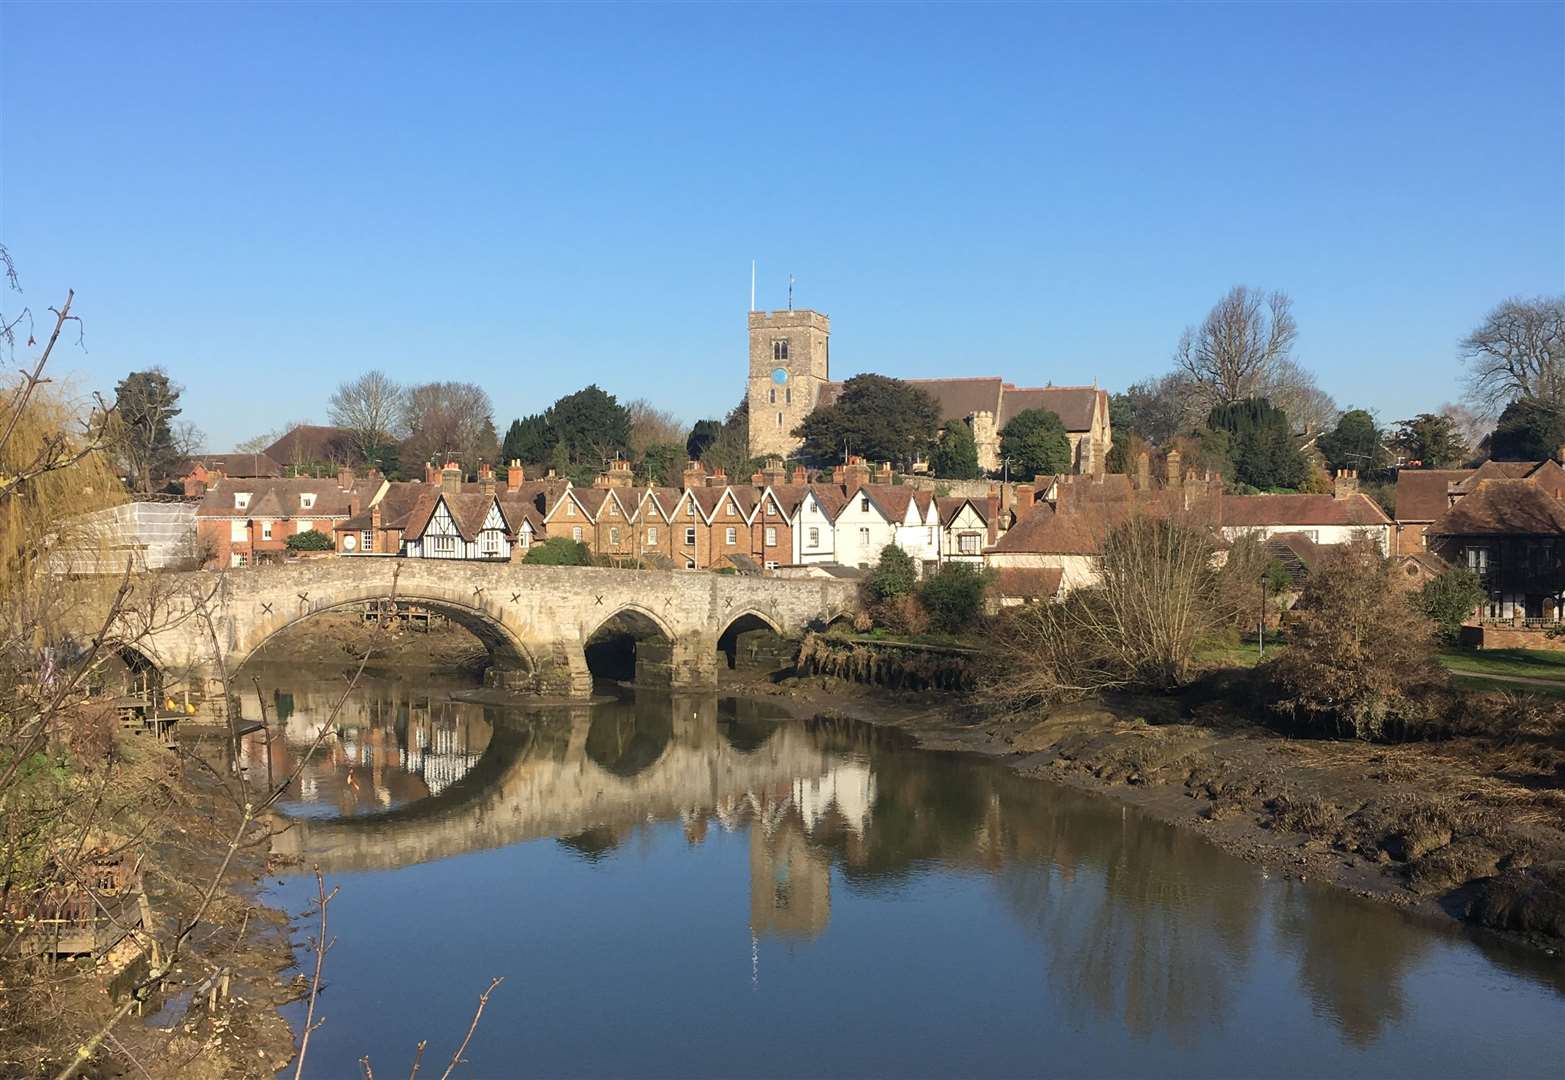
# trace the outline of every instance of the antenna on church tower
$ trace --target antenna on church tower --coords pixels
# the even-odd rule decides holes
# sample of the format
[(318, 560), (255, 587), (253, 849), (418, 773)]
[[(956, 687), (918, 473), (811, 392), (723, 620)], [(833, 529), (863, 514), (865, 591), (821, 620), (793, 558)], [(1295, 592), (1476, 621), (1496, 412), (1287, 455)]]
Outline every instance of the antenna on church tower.
[(752, 313), (756, 310), (755, 305), (756, 283), (756, 260), (752, 259), (752, 275), (750, 297), (750, 305), (749, 309)]
[(793, 293), (794, 277), (791, 273), (789, 276), (788, 293), (788, 310), (793, 311)]

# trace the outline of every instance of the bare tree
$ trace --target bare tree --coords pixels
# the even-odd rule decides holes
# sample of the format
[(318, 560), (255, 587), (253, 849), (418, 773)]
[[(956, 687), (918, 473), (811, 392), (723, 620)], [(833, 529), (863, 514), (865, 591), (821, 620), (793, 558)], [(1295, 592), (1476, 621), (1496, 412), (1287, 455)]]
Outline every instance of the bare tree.
[(1477, 450), (1495, 426), (1495, 417), (1482, 415), (1467, 407), (1456, 403), (1445, 403), (1440, 408), (1437, 414), (1451, 420), (1466, 447)]
[(1185, 329), (1175, 353), (1176, 366), (1195, 381), (1207, 405), (1218, 405), (1261, 395), (1278, 364), (1288, 359), (1298, 334), (1288, 295), (1280, 292), (1265, 293), (1238, 285), (1213, 307), (1200, 326)]
[(1467, 399), (1480, 412), (1496, 416), (1512, 399), (1532, 398), (1554, 407), (1565, 405), (1565, 295), (1530, 299), (1510, 298), (1498, 305), (1461, 343), (1461, 353), (1467, 365)]
[(1313, 373), (1304, 368), (1291, 358), (1283, 358), (1275, 364), (1262, 386), (1259, 394), (1286, 413), (1295, 430), (1320, 431), (1330, 429), (1340, 417), (1341, 411), (1331, 396), (1318, 386)]
[(628, 448), (636, 458), (642, 457), (650, 447), (662, 444), (681, 444), (685, 442), (688, 426), (670, 411), (658, 409), (644, 398), (628, 402), (625, 407), (629, 415)]
[(403, 419), (408, 433), (403, 452), (404, 467), (445, 455), (453, 456), (468, 469), (473, 469), (481, 460), (493, 461), (498, 453), (498, 440), (493, 420), (493, 406), (487, 393), (474, 383), (436, 382), (413, 387), (407, 393)]
[(357, 378), (341, 384), (328, 400), (330, 423), (351, 431), (355, 446), (365, 461), (372, 460), (375, 453), (387, 446), (402, 433), (406, 410), (407, 391), (382, 371), (372, 370)]

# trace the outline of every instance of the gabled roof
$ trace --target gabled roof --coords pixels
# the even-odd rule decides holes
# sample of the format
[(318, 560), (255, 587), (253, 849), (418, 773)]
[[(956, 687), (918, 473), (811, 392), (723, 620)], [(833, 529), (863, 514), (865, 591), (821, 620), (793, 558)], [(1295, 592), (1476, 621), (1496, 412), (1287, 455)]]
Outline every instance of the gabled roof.
[(636, 509), (637, 519), (650, 508), (655, 508), (652, 512), (665, 521), (671, 521), (682, 494), (679, 488), (667, 486), (649, 486), (641, 490)]
[(280, 465), (297, 465), (351, 461), (358, 457), (351, 431), (343, 428), (315, 425), (299, 425), (287, 432), (264, 450), (265, 454)]
[(780, 515), (791, 520), (810, 490), (808, 485), (782, 484), (768, 485), (763, 495), (763, 500), (770, 499), (778, 508)]
[[(196, 517), (324, 518), (349, 516), (351, 493), (338, 486), (335, 478), (225, 478), (209, 486), (196, 510)], [(234, 494), (250, 493), (249, 505), (242, 510), (235, 507)], [(300, 495), (314, 494), (314, 505), (308, 509), (302, 508)]]
[(1423, 470), (1401, 469), (1397, 476), (1395, 503), (1395, 516), (1398, 521), (1432, 521), (1450, 508), (1450, 488), (1471, 475), (1472, 470)]
[(1514, 462), (1489, 460), (1484, 462), (1453, 488), (1454, 493), (1464, 495), (1475, 489), (1478, 484), (1485, 480), (1494, 479), (1518, 479), (1526, 477), (1537, 468), (1540, 462)]
[(848, 497), (844, 488), (838, 485), (820, 484), (808, 485), (810, 493), (816, 500), (825, 516), (834, 522), (848, 504)]
[(1428, 531), (1436, 535), (1475, 536), (1498, 535), (1565, 535), (1565, 502), (1526, 479), (1491, 479), (1479, 482), (1473, 491), (1461, 499), (1430, 526)]
[(1373, 500), (1360, 492), (1340, 499), (1331, 494), (1282, 494), (1228, 495), (1222, 501), (1222, 525), (1229, 527), (1300, 526), (1374, 526), (1390, 524), (1390, 520)]
[(410, 539), (422, 536), (441, 499), (441, 492), (438, 486), (427, 486), (421, 491), (401, 523), (401, 527), (405, 537)]
[(572, 487), (560, 492), (544, 513), (545, 520), (552, 520), (564, 515), (561, 508), (568, 502), (580, 509), (587, 523), (595, 523), (596, 515), (604, 500), (605, 494), (604, 489)]
[(188, 476), (198, 464), (210, 472), (220, 472), (230, 477), (252, 478), (263, 477), (282, 477), (282, 467), (266, 453), (243, 453), (229, 451), (216, 453), (196, 455), (180, 465), (176, 472), (177, 476)]
[(968, 497), (953, 497), (941, 497), (936, 500), (941, 525), (948, 527), (962, 511), (963, 507), (971, 506), (982, 522), (988, 525), (988, 514), (984, 505), (978, 501)]

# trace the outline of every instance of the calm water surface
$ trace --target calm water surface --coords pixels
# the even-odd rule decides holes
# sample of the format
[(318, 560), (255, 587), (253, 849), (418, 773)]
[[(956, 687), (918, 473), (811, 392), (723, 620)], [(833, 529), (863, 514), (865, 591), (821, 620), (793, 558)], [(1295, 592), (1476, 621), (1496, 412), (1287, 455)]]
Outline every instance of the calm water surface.
[[(404, 1075), (418, 1039), (430, 1039), (425, 1065), (448, 1060), (490, 975), (505, 975), (469, 1051), (465, 1076), (852, 1076), (1021, 1075), (1176, 1076), (1560, 1076), (1565, 1073), (1565, 975), (1559, 964), (1320, 888), (1282, 880), (1116, 804), (1025, 779), (991, 762), (914, 750), (867, 726), (773, 721), (754, 704), (647, 692), (595, 707), (524, 711), (453, 701), (462, 683), (367, 681), (340, 716), (341, 732), (306, 770), (285, 806), (293, 821), (277, 848), (319, 864), (339, 893), (330, 910), (333, 947), (307, 1072), (318, 1077), (356, 1076), (366, 1053), (380, 1076)], [(278, 776), (320, 727), (343, 680), (291, 670), (263, 672), (269, 706), (286, 731), (270, 752)], [(294, 913), (305, 912), (315, 884), (306, 872), (276, 882), (269, 898)], [(250, 745), (250, 767), (265, 770), (263, 747)]]

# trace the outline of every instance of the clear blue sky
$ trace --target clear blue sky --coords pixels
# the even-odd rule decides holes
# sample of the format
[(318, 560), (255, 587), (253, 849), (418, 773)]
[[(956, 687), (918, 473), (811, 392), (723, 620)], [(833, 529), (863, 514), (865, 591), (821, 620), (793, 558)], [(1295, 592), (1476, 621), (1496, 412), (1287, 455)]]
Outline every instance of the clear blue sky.
[(1371, 405), (1390, 421), (1457, 396), (1457, 340), (1504, 296), (1565, 291), (1565, 5), (887, 6), (42, 6), (0, 5), (0, 233), (19, 264), (28, 303), (44, 307), (74, 285), (90, 351), (62, 355), (84, 386), (109, 386), (127, 370), (160, 363), (187, 387), (187, 411), (215, 450), (297, 416), (322, 420), (335, 383), (375, 365), (402, 379), (471, 378), (491, 391), (499, 426), (591, 381), (693, 417), (726, 411), (743, 393), (750, 259), (760, 260), (760, 306), (783, 307), (788, 273), (797, 275), (796, 302), (832, 315), (834, 376), (869, 370), (904, 376), (1001, 374), (1018, 383), (1127, 382), (1165, 369), (1179, 333), (1236, 282), (1291, 292), (1301, 329), (1299, 355), (1340, 402)]

